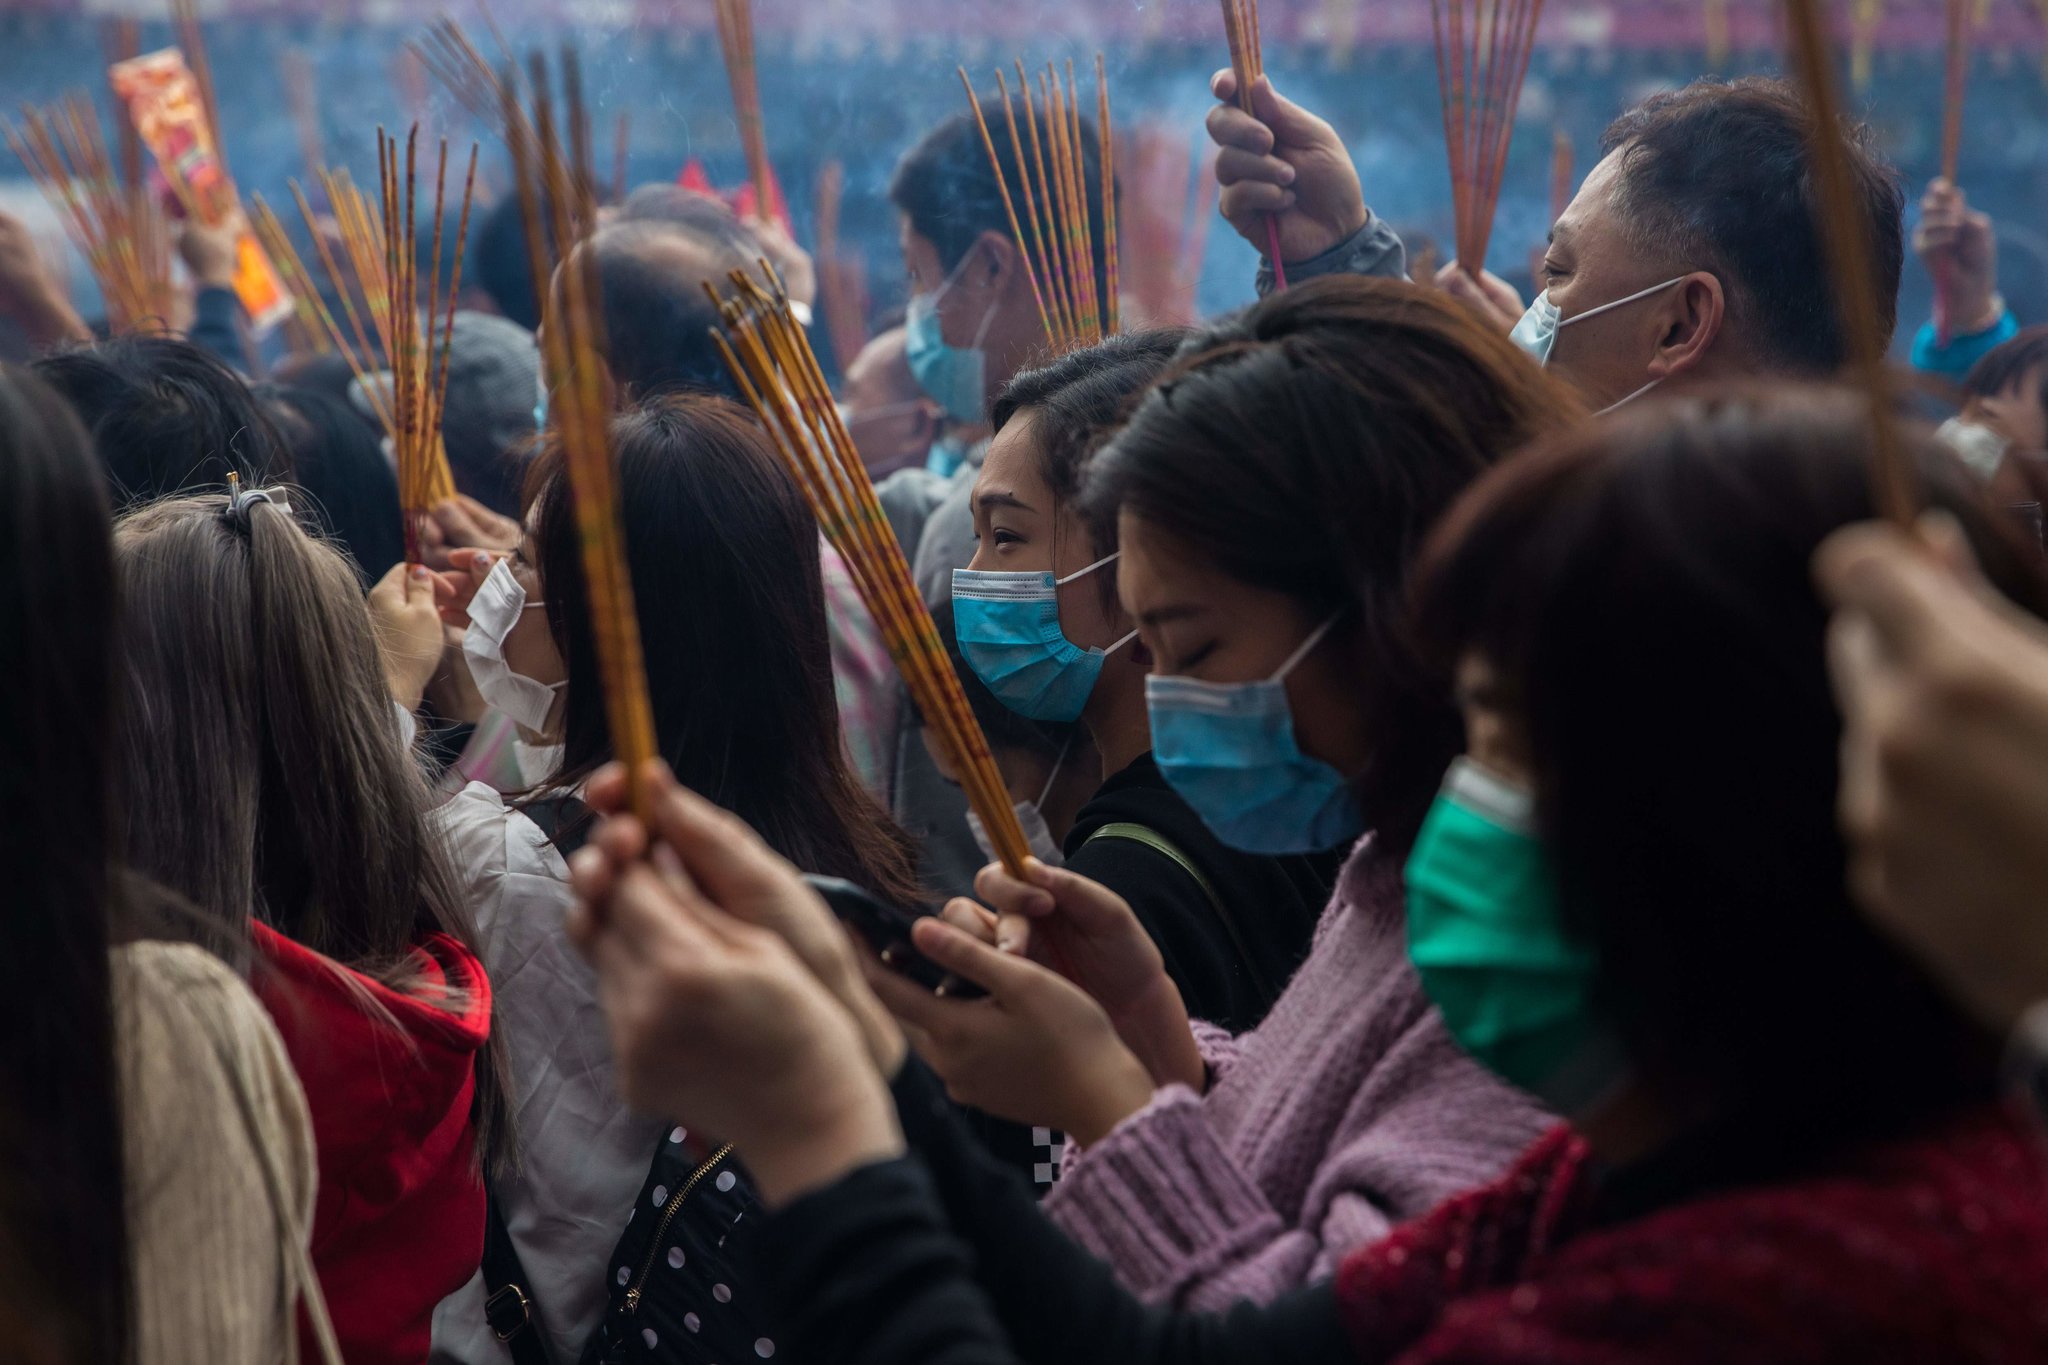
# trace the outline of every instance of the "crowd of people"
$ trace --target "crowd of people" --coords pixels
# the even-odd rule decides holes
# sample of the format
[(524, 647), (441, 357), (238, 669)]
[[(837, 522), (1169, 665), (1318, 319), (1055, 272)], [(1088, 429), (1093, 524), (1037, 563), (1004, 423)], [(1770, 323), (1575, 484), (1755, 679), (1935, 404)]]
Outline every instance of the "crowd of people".
[[(535, 341), (565, 300), (533, 285), (517, 196), (480, 213), (454, 338), (444, 441), (459, 494), (430, 511), (409, 563), (396, 479), (363, 380), (332, 354), (252, 366), (224, 233), (183, 227), (188, 315), (110, 337), (80, 317), (18, 223), (0, 218), (0, 309), (38, 349), (0, 371), (0, 646), (9, 660), (0, 824), (24, 883), (4, 931), (0, 1356), (17, 1361), (537, 1365), (774, 1360), (864, 1365), (2048, 1360), (2048, 327), (2023, 327), (2000, 299), (1990, 223), (1938, 180), (1909, 238), (1903, 189), (1863, 128), (1842, 131), (1885, 346), (1909, 249), (1943, 276), (1950, 326), (1916, 336), (1914, 410), (1883, 415), (1837, 378), (1853, 348), (1828, 286), (1807, 104), (1786, 82), (1704, 80), (1624, 110), (1552, 233), (1535, 299), (1453, 262), (1418, 279), (1333, 127), (1260, 77), (1246, 100), (1222, 72), (1209, 121), (1222, 216), (1269, 259), (1250, 308), (1191, 326), (1138, 328), (1053, 355), (1006, 192), (1025, 168), (963, 112), (905, 150), (890, 188), (913, 296), (847, 369), (841, 408), (1035, 855), (1007, 868), (899, 678), (883, 633), (717, 351), (704, 283), (768, 258), (806, 307), (816, 272), (783, 228), (672, 184), (633, 189), (563, 254), (595, 283), (619, 507), (658, 752), (637, 817), (614, 748), (573, 492)], [(917, 916), (914, 949), (965, 990), (931, 990), (848, 932), (807, 877), (839, 878)], [(1869, 469), (1881, 419), (1913, 474), (1918, 523), (1880, 523)]]

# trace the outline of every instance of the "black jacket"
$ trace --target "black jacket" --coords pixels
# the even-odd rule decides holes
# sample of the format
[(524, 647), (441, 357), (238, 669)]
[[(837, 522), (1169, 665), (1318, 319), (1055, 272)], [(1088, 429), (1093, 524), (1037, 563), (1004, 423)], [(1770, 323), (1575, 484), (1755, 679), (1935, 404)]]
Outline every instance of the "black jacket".
[[(1254, 855), (1226, 847), (1169, 785), (1149, 752), (1106, 780), (1078, 814), (1064, 847), (1067, 868), (1122, 895), (1158, 946), (1191, 1016), (1239, 1033), (1251, 1029), (1265, 1015), (1307, 953), (1317, 923), (1328, 901), (1345, 850), (1312, 857)], [(1200, 880), (1168, 854), (1133, 834), (1133, 827), (1151, 832), (1178, 851), (1201, 875)]]

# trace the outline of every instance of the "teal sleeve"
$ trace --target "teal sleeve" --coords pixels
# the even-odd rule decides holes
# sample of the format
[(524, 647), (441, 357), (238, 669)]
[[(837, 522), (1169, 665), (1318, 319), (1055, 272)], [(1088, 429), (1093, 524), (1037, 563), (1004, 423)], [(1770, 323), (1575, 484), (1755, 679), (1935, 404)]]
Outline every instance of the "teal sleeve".
[(1915, 337), (1911, 351), (1911, 364), (1915, 370), (1958, 382), (1989, 352), (2017, 335), (2020, 327), (2010, 310), (2005, 310), (1991, 327), (1974, 333), (1952, 337), (1946, 347), (1938, 344), (1936, 330), (1932, 321), (1924, 322)]

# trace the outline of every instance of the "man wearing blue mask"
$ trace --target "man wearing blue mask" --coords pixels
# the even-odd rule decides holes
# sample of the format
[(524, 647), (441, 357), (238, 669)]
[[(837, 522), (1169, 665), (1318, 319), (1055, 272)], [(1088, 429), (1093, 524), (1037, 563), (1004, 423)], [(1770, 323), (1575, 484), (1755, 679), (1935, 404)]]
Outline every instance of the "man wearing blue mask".
[[(1797, 89), (1782, 81), (1750, 77), (1734, 82), (1707, 80), (1651, 97), (1614, 120), (1601, 140), (1604, 154), (1554, 226), (1534, 301), (1526, 308), (1512, 286), (1488, 272), (1475, 279), (1454, 262), (1438, 272), (1437, 283), (1493, 319), (1536, 359), (1572, 382), (1595, 409), (1613, 408), (1664, 384), (1754, 375), (1822, 377), (1837, 372), (1847, 355), (1816, 233), (1807, 155), (1811, 124)], [(1281, 97), (1264, 78), (1253, 91), (1257, 117), (1236, 107), (1234, 78), (1221, 72), (1212, 88), (1222, 104), (1210, 114), (1223, 214), (1250, 240), (1264, 249), (1267, 215), (1277, 216), (1290, 281), (1337, 273), (1382, 273), (1391, 234), (1366, 208), (1350, 155), (1330, 125)], [(1903, 197), (1893, 171), (1874, 154), (1868, 129), (1855, 125), (1847, 138), (1852, 184), (1872, 248), (1872, 280), (1885, 345), (1892, 333), (1903, 253)]]

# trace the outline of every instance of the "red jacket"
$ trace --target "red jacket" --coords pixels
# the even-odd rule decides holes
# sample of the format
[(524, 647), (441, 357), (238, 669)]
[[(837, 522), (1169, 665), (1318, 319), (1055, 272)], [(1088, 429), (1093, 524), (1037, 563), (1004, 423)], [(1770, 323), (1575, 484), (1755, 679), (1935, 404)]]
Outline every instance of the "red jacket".
[(2048, 1362), (2048, 1169), (2036, 1134), (2001, 1110), (1985, 1110), (1952, 1122), (1930, 1135), (1870, 1149), (1821, 1177), (1709, 1193), (1628, 1222), (1589, 1226), (1592, 1185), (1584, 1143), (1562, 1128), (1543, 1138), (1500, 1181), (1459, 1197), (1346, 1260), (1338, 1275), (1338, 1296), (1360, 1360), (1405, 1365), (1581, 1365), (1720, 1365), (1724, 1362)]
[[(251, 982), (277, 1025), (307, 1095), (317, 1148), (320, 1175), (311, 1253), (348, 1365), (418, 1365), (429, 1355), (431, 1316), (438, 1302), (470, 1279), (481, 1262), (485, 1209), (471, 1114), (477, 1056), (489, 1033), (491, 990), (478, 958), (451, 937), (434, 933), (421, 946), (422, 977), (431, 985), (448, 984), (467, 993), (460, 1014), (393, 991), (256, 923), (252, 928), (258, 960)], [(302, 1334), (302, 1359), (316, 1359), (310, 1335)]]

